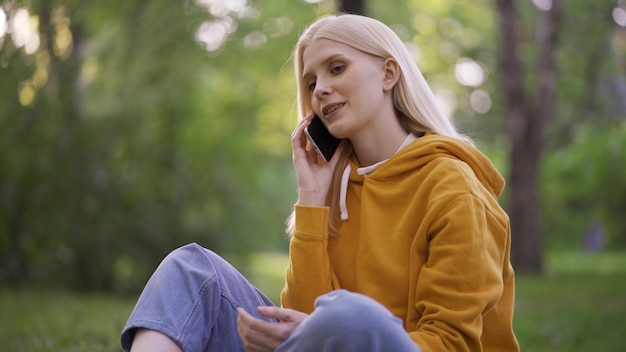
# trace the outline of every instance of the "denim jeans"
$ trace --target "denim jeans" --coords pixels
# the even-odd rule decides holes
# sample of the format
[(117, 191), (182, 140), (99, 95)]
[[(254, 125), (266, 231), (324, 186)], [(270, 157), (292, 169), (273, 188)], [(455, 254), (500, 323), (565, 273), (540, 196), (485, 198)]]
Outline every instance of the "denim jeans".
[[(196, 244), (189, 244), (173, 251), (165, 258), (153, 274), (142, 293), (122, 332), (121, 343), (124, 350), (129, 352), (136, 328), (144, 328), (158, 331), (170, 337), (185, 351), (214, 351), (233, 352), (244, 351), (236, 326), (237, 315), (236, 308), (240, 307), (259, 318), (263, 318), (256, 313), (256, 306), (274, 304), (232, 266), (215, 253)], [(315, 311), (293, 331), (290, 337), (275, 352), (388, 351), (414, 352), (419, 351), (403, 328), (400, 319), (396, 318), (384, 307), (377, 302), (363, 295), (342, 290), (338, 290), (319, 297), (315, 303)]]

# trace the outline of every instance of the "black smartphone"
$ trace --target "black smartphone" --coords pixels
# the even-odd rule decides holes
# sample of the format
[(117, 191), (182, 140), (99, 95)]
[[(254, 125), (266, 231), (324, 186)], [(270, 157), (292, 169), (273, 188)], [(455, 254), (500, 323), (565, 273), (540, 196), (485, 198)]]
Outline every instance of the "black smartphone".
[(311, 142), (320, 156), (327, 162), (331, 159), (341, 141), (341, 140), (333, 136), (322, 122), (320, 118), (316, 115), (311, 122), (305, 129), (305, 132), (308, 138)]

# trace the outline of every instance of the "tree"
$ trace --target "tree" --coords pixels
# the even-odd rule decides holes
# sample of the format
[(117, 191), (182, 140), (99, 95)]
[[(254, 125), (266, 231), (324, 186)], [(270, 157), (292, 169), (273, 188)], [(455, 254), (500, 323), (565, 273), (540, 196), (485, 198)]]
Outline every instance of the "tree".
[(367, 13), (366, 8), (366, 0), (338, 0), (338, 8), (340, 12), (364, 15)]
[(0, 126), (0, 140), (10, 146), (12, 153), (0, 156), (0, 168), (11, 171), (0, 174), (0, 280), (12, 283), (31, 280), (48, 280), (81, 288), (108, 289), (113, 287), (119, 258), (133, 258), (137, 267), (145, 266), (147, 272), (162, 255), (160, 247), (173, 247), (180, 227), (185, 179), (181, 175), (176, 148), (178, 126), (186, 114), (187, 105), (184, 97), (195, 76), (191, 70), (183, 70), (182, 60), (191, 61), (202, 54), (190, 35), (184, 22), (173, 21), (163, 31), (161, 13), (169, 13), (170, 18), (188, 19), (180, 5), (167, 6), (167, 2), (109, 2), (105, 5), (68, 0), (64, 1), (35, 1), (24, 4), (4, 2), (4, 8), (16, 34), (28, 28), (32, 47), (8, 35), (0, 46), (4, 90), (0, 90), (3, 120)]
[(0, 2), (0, 14), (13, 27), (28, 31), (36, 45), (27, 46), (0, 26), (0, 148), (7, 151), (0, 156), (0, 283), (18, 284), (26, 282), (86, 289), (138, 289), (167, 252), (187, 242), (198, 242), (242, 264), (249, 252), (285, 243), (284, 220), (291, 207), (296, 188), (290, 182), (289, 134), (294, 122), (289, 114), (293, 99), (293, 79), (280, 71), (292, 72), (286, 64), (299, 28), (293, 24), (310, 22), (317, 9), (303, 2), (272, 2), (259, 11), (242, 2), (236, 6), (222, 7), (200, 2), (142, 1), (59, 1)]
[(540, 161), (545, 142), (545, 131), (549, 121), (556, 111), (556, 73), (555, 52), (557, 35), (561, 14), (561, 0), (553, 0), (550, 8), (543, 11), (538, 32), (538, 47), (537, 82), (527, 90), (525, 86), (525, 72), (520, 55), (519, 42), (518, 17), (515, 0), (496, 0), (500, 29), (500, 58), (501, 80), (506, 102), (508, 118), (508, 136), (511, 143), (509, 181), (510, 187), (509, 212), (511, 220), (512, 242), (512, 263), (519, 270), (540, 273), (543, 268), (543, 242), (540, 218), (539, 175)]

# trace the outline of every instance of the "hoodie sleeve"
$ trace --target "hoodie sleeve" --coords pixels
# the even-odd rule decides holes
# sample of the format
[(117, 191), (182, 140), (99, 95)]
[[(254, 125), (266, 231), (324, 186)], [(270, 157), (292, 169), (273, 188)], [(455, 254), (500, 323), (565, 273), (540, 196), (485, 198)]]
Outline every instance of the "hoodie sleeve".
[[(500, 214), (471, 187), (467, 188), (467, 178), (460, 178), (458, 173), (448, 171), (447, 176), (443, 176), (432, 194), (437, 194), (439, 199), (433, 202), (428, 215), (428, 253), (426, 261), (420, 271), (415, 290), (415, 307), (420, 318), (416, 326), (408, 327), (411, 337), (423, 351), (482, 351), (481, 338), (485, 314), (496, 305), (503, 293), (503, 270), (507, 241), (507, 227)], [(447, 177), (457, 178), (456, 182)]]
[(289, 264), (286, 273), (286, 282), (281, 294), (281, 305), (286, 308), (294, 309), (302, 312), (309, 313), (313, 312), (315, 299), (319, 296), (339, 288), (338, 282), (331, 268), (327, 249), (328, 241), (328, 229), (329, 207), (312, 207), (295, 205), (295, 229), (290, 242)]

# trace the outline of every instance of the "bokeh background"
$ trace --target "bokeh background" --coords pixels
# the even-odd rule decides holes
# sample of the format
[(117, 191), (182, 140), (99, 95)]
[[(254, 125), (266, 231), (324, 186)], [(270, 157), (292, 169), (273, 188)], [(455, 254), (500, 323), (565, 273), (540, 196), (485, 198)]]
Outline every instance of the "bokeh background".
[(370, 15), (390, 25), (406, 43), (450, 118), (476, 141), (508, 180), (502, 204), (511, 217), (513, 237), (512, 254), (518, 280), (515, 326), (523, 351), (623, 351), (626, 332), (626, 43), (626, 0), (547, 0), (361, 0), (357, 1), (293, 0), (254, 1), (250, 0), (0, 0), (0, 351), (119, 351), (117, 336), (148, 276), (171, 249), (195, 241), (223, 255), (278, 303), (288, 246), (284, 223), (297, 196), (288, 138), (296, 122), (295, 89), (291, 56), (296, 39), (308, 23), (320, 16), (342, 10)]

